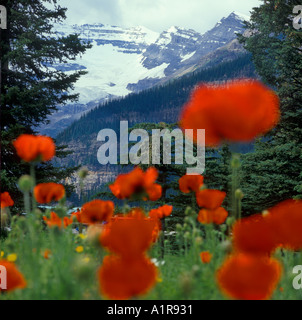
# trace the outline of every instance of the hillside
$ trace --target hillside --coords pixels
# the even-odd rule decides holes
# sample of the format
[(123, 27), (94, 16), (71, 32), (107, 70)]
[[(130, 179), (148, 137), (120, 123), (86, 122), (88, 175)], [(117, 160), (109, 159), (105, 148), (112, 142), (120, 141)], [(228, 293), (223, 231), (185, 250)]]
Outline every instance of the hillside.
[(168, 84), (152, 88), (138, 93), (134, 93), (122, 98), (111, 101), (101, 105), (84, 115), (57, 136), (57, 144), (67, 144), (73, 153), (65, 160), (64, 164), (71, 165), (80, 165), (88, 167), (91, 174), (88, 180), (88, 189), (96, 188), (102, 184), (111, 181), (115, 175), (119, 172), (120, 167), (116, 165), (111, 165), (104, 166), (98, 163), (97, 158), (97, 151), (100, 146), (100, 142), (97, 142), (97, 135), (99, 131), (105, 128), (114, 129), (118, 136), (120, 120), (128, 120), (130, 127), (136, 123), (151, 122), (156, 123), (161, 122), (174, 123), (178, 121), (181, 108), (188, 99), (193, 87), (202, 82), (222, 82), (237, 78), (252, 78), (256, 77), (253, 65), (249, 55), (245, 54), (234, 60), (229, 62), (224, 62), (216, 66), (203, 70), (196, 71), (190, 74), (169, 82)]

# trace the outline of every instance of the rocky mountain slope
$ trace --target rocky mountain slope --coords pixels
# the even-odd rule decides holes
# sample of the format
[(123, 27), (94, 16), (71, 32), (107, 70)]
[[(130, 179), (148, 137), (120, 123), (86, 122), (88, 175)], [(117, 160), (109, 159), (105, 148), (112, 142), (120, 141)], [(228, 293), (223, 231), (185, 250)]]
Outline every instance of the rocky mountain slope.
[(236, 34), (243, 32), (243, 21), (249, 18), (233, 11), (228, 17), (222, 19), (210, 30), (203, 34), (190, 30), (174, 26), (159, 34), (141, 26), (126, 29), (116, 26), (111, 26), (100, 24), (75, 25), (71, 26), (62, 24), (55, 28), (60, 35), (75, 33), (79, 34), (82, 41), (90, 41), (93, 45), (82, 57), (64, 64), (51, 66), (54, 68), (66, 71), (68, 73), (74, 70), (85, 70), (89, 72), (75, 84), (75, 92), (80, 94), (78, 103), (60, 107), (57, 113), (50, 116), (50, 124), (38, 129), (41, 133), (50, 135), (54, 137), (74, 121), (78, 119), (86, 112), (92, 109), (101, 103), (120, 97), (125, 96), (132, 92), (139, 92), (178, 77), (202, 67), (209, 66), (221, 62), (234, 59), (243, 49), (236, 41)]

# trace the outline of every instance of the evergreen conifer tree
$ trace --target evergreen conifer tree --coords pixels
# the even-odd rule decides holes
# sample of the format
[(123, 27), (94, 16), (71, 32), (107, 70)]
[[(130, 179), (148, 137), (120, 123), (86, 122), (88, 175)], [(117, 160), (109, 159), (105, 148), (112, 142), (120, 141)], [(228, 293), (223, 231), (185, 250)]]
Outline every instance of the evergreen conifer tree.
[[(53, 25), (63, 21), (66, 17), (66, 8), (62, 8), (56, 0), (36, 0), (32, 1), (26, 0), (4, 0), (0, 3), (7, 9), (7, 29), (0, 29), (1, 89), (1, 191), (9, 191), (16, 204), (20, 196), (16, 183), (18, 178), (29, 170), (27, 165), (18, 158), (12, 144), (13, 140), (23, 133), (35, 133), (37, 127), (47, 123), (47, 116), (56, 110), (57, 106), (77, 99), (77, 95), (70, 92), (74, 84), (85, 71), (77, 71), (68, 74), (50, 67), (56, 64), (62, 64), (74, 59), (85, 51), (91, 45), (81, 42), (77, 35), (61, 36), (55, 32)], [(70, 176), (73, 170), (64, 168), (60, 169), (48, 163), (40, 166), (37, 171), (38, 181), (50, 179), (58, 181)], [(60, 149), (56, 151), (58, 157), (67, 155)]]
[(295, 197), (301, 197), (302, 174), (301, 170), (302, 166), (302, 62), (302, 31), (294, 29), (293, 22), (294, 17), (293, 10), (296, 5), (301, 5), (301, 1), (290, 0), (286, 1), (276, 0), (272, 1), (266, 1), (258, 7), (253, 9), (250, 22), (245, 25), (248, 31), (246, 36), (241, 35), (240, 40), (248, 51), (252, 52), (252, 58), (258, 73), (266, 84), (272, 87), (279, 94), (281, 105), (281, 120), (278, 126), (270, 134), (256, 143), (255, 152), (243, 156), (242, 178), (244, 196), (243, 203), (246, 212), (254, 213), (266, 209), (283, 200)]

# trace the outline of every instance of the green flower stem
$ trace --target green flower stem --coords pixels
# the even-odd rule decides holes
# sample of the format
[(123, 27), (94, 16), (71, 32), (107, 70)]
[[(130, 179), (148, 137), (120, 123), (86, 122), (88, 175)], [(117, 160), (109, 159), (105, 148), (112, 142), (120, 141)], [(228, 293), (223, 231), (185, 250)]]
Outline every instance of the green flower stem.
[(192, 210), (195, 206), (196, 202), (196, 194), (192, 192), (191, 199), (191, 204)]
[(165, 223), (165, 219), (163, 219), (165, 218), (161, 219), (162, 233), (160, 239), (161, 254), (161, 258), (164, 259), (165, 253), (165, 244), (164, 239), (165, 235), (164, 234), (166, 227)]
[(128, 204), (128, 199), (124, 199), (123, 202), (122, 210), (121, 210), (123, 215), (125, 215), (130, 208)]
[(30, 214), (31, 211), (30, 206), (30, 196), (29, 192), (24, 192), (24, 202), (25, 212), (28, 214)]
[[(36, 183), (35, 168), (35, 167), (34, 163), (31, 163), (30, 168), (30, 174), (33, 180), (33, 184), (35, 187)], [(33, 212), (37, 207), (37, 203), (36, 200), (34, 196), (33, 189), (32, 191), (32, 208)]]
[(240, 163), (239, 154), (232, 154), (231, 165), (232, 170), (231, 187), (231, 205), (232, 215), (237, 221), (241, 215), (241, 198), (240, 201), (240, 205), (238, 202), (235, 195), (236, 191), (239, 187), (239, 173)]
[(208, 249), (211, 251), (214, 246), (214, 237), (213, 237), (214, 235), (213, 230), (214, 232), (214, 227), (213, 223), (212, 223), (205, 225), (206, 239), (208, 245)]
[(231, 197), (232, 211), (232, 215), (236, 220), (237, 218), (237, 208), (235, 196), (235, 192), (237, 185), (237, 170), (236, 168), (232, 168), (232, 190)]
[(87, 195), (84, 190), (84, 179), (82, 178), (80, 178), (80, 193), (82, 200), (83, 198), (83, 203), (86, 203), (88, 201), (87, 196)]
[(237, 200), (237, 205), (238, 215), (238, 219), (241, 219), (242, 215), (242, 207), (241, 198), (240, 198), (235, 199)]

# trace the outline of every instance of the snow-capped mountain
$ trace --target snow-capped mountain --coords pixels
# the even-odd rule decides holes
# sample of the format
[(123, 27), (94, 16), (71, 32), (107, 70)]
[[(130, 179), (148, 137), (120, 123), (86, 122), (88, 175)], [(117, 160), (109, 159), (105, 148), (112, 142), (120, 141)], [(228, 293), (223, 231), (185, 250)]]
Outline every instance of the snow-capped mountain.
[(144, 50), (158, 38), (159, 34), (143, 27), (137, 27), (125, 29), (119, 27), (100, 24), (89, 25), (89, 24), (79, 26), (77, 25), (72, 26), (64, 25), (60, 25), (56, 28), (60, 35), (65, 35), (75, 33), (79, 34), (81, 40), (91, 42), (92, 48), (87, 50), (83, 56), (72, 63), (55, 67), (60, 69), (65, 68), (67, 72), (82, 69), (88, 71), (88, 74), (82, 76), (75, 86), (75, 92), (80, 94), (79, 103), (86, 103), (104, 98), (109, 95), (116, 96), (122, 96), (131, 92), (126, 88), (129, 82), (135, 82), (147, 76), (156, 77), (162, 77), (164, 66), (161, 68), (154, 68), (151, 72), (142, 66), (139, 59)]
[(57, 32), (61, 35), (77, 33), (82, 41), (90, 41), (92, 45), (79, 59), (62, 65), (55, 65), (51, 67), (69, 72), (76, 70), (87, 70), (87, 74), (81, 77), (75, 85), (75, 93), (79, 93), (79, 103), (62, 107), (59, 111), (50, 117), (51, 124), (40, 131), (54, 136), (82, 114), (98, 104), (115, 97), (124, 96), (132, 92), (137, 92), (149, 88), (166, 79), (170, 79), (177, 76), (185, 70), (198, 66), (204, 57), (234, 40), (237, 33), (243, 32), (243, 21), (249, 18), (233, 11), (228, 17), (222, 19), (210, 30), (203, 34), (197, 32), (193, 30), (174, 26), (159, 34), (142, 26), (129, 28), (125, 28), (100, 24), (70, 25), (61, 24), (56, 27)]
[(192, 30), (188, 30), (177, 27), (172, 27), (168, 30), (163, 32), (154, 44), (150, 45), (144, 53), (143, 65), (149, 69), (159, 66), (163, 63), (169, 64), (165, 70), (165, 75), (168, 75), (179, 69), (181, 65), (190, 65), (194, 62), (198, 62), (201, 57), (225, 45), (236, 38), (236, 33), (243, 31), (243, 17), (235, 13), (231, 13), (227, 18), (224, 18), (216, 24), (214, 28), (202, 35)]

